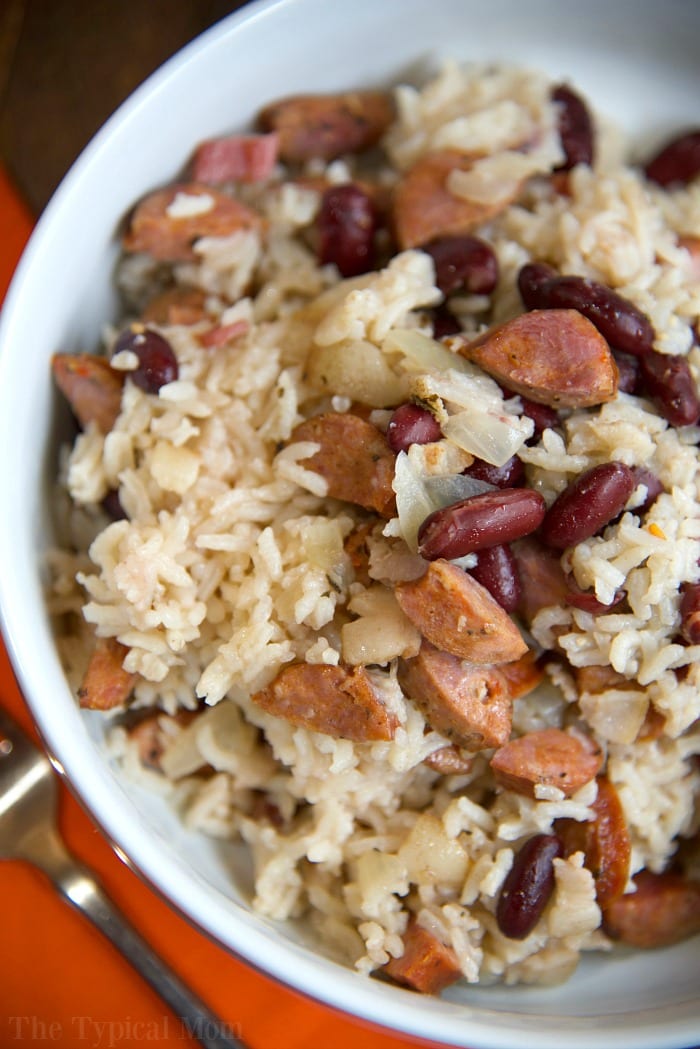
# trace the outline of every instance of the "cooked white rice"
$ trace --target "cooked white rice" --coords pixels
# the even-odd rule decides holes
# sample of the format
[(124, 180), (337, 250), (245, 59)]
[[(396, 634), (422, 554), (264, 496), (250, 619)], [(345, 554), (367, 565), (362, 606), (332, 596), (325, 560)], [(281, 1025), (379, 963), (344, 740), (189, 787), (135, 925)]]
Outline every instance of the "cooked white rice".
[[(212, 322), (160, 328), (178, 355), (179, 378), (153, 396), (126, 382), (120, 417), (107, 437), (90, 425), (64, 457), (61, 482), (69, 494), (70, 545), (52, 555), (52, 608), (67, 631), (62, 643), (68, 673), (78, 685), (94, 635), (116, 638), (129, 649), (124, 666), (139, 676), (130, 710), (157, 708), (169, 740), (158, 772), (143, 769), (128, 730), (115, 726), (114, 745), (128, 772), (169, 793), (188, 824), (210, 834), (247, 841), (255, 866), (254, 908), (277, 920), (303, 915), (323, 929), (328, 948), (366, 974), (400, 954), (409, 912), (455, 950), (467, 981), (552, 982), (570, 976), (582, 951), (608, 949), (592, 879), (580, 853), (555, 862), (556, 892), (534, 931), (520, 942), (500, 933), (493, 913), (519, 843), (563, 817), (588, 820), (597, 789), (593, 781), (568, 800), (551, 787), (534, 800), (495, 786), (486, 751), (464, 775), (442, 776), (422, 762), (446, 743), (401, 690), (396, 675), (398, 658), (415, 652), (421, 638), (397, 606), (392, 584), (416, 574), (415, 532), (427, 508), (411, 509), (427, 475), (454, 476), (472, 457), (446, 439), (442, 455), (428, 460), (416, 446), (402, 464), (409, 486), (402, 515), (372, 540), (369, 587), (355, 580), (343, 545), (360, 516), (353, 506), (327, 499), (325, 481), (302, 465), (316, 446), (287, 443), (295, 425), (323, 405), (308, 378), (308, 358), (328, 347), (376, 369), (371, 383), (406, 396), (421, 367), (395, 352), (407, 332), (431, 334), (424, 310), (442, 301), (427, 254), (401, 252), (380, 272), (342, 282), (333, 266), (319, 267), (303, 236), (317, 213), (320, 193), (303, 185), (274, 183), (245, 192), (270, 221), (269, 232), (199, 240), (195, 262), (174, 266), (174, 281), (204, 289), (213, 321), (247, 321), (246, 333), (212, 352), (196, 338)], [(577, 584), (607, 603), (622, 586), (629, 597), (622, 610), (599, 617), (569, 606), (544, 608), (533, 623), (534, 644), (562, 648), (570, 665), (552, 667), (551, 680), (515, 703), (514, 732), (583, 721), (606, 755), (606, 773), (620, 794), (632, 839), (631, 872), (665, 869), (683, 837), (696, 833), (700, 737), (700, 648), (678, 644), (680, 585), (700, 576), (699, 429), (670, 427), (647, 401), (625, 394), (598, 408), (573, 410), (533, 445), (517, 396), (505, 401), (497, 385), (460, 359), (449, 401), (467, 405), (476, 393), (488, 422), (489, 404), (500, 414), (529, 479), (550, 503), (580, 471), (612, 459), (652, 469), (666, 488), (645, 517), (633, 514), (641, 490), (618, 521), (566, 553)], [(700, 316), (700, 287), (677, 235), (700, 236), (700, 183), (670, 193), (653, 190), (625, 160), (626, 143), (601, 123), (597, 165), (573, 170), (568, 195), (550, 193), (543, 178), (562, 160), (548, 80), (529, 71), (449, 67), (424, 89), (398, 88), (398, 118), (386, 136), (386, 183), (430, 149), (479, 145), (485, 191), (525, 176), (531, 180), (519, 200), (480, 232), (496, 249), (502, 276), (492, 299), (464, 296), (454, 305), (467, 333), (518, 314), (517, 270), (531, 258), (604, 282), (637, 304), (652, 319), (661, 353), (687, 354), (697, 375), (700, 362), (690, 331)], [(368, 664), (371, 679), (400, 724), (391, 742), (356, 743), (300, 728), (264, 711), (249, 698), (292, 660), (335, 665), (348, 659)], [(124, 259), (119, 279), (132, 314), (147, 297), (156, 274), (143, 256)], [(628, 679), (627, 688), (578, 695), (572, 668), (608, 664)], [(644, 743), (637, 738), (650, 704), (666, 718), (664, 734)], [(107, 523), (98, 503), (116, 487), (129, 519)], [(361, 395), (346, 386), (325, 404), (342, 411)], [(262, 793), (280, 819), (259, 820), (255, 801)], [(354, 160), (329, 166), (333, 182), (352, 176)], [(386, 426), (388, 397), (372, 405), (376, 424)], [(203, 706), (185, 727), (168, 716)], [(446, 377), (428, 372), (421, 380), (437, 389)], [(516, 151), (524, 138), (539, 144), (526, 154)]]

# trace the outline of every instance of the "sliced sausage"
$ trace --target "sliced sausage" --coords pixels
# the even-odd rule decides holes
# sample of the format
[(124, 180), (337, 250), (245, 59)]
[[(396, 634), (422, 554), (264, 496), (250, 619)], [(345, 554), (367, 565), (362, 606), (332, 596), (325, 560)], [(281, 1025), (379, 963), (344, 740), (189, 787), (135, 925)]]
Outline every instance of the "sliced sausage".
[(89, 423), (95, 423), (99, 431), (106, 434), (110, 432), (121, 410), (121, 402), (124, 380), (123, 374), (112, 368), (106, 358), (90, 354), (73, 354), (56, 353), (52, 359), (52, 370), (57, 385), (66, 398), (81, 427), (85, 428)]
[(612, 400), (616, 396), (618, 385), (618, 369), (607, 342), (591, 322), (576, 310), (558, 309), (554, 310), (533, 310), (493, 327), (471, 342), (462, 342), (459, 352), (482, 368), (505, 387), (532, 400), (558, 409), (564, 407), (577, 408), (593, 406)]
[(453, 949), (441, 943), (433, 933), (422, 926), (412, 917), (403, 936), (404, 952), (400, 958), (393, 958), (382, 968), (387, 976), (399, 983), (425, 994), (437, 994), (462, 977), (462, 971)]
[(610, 937), (637, 948), (652, 948), (672, 945), (685, 939), (700, 931), (700, 882), (688, 879), (681, 875), (670, 873), (656, 874), (645, 870), (634, 876), (636, 891), (619, 897), (604, 911), (604, 929)]
[(473, 759), (463, 753), (457, 745), (453, 744), (440, 748), (425, 758), (423, 763), (441, 775), (465, 774), (470, 772), (473, 764)]
[(535, 797), (535, 788), (539, 785), (558, 787), (568, 798), (597, 775), (602, 765), (602, 755), (600, 749), (591, 739), (580, 734), (575, 735), (555, 728), (549, 728), (528, 733), (507, 743), (496, 751), (490, 763), (497, 781), (503, 788), (531, 797)]
[(530, 692), (539, 685), (544, 676), (544, 670), (538, 662), (536, 653), (532, 650), (528, 650), (521, 658), (511, 662), (499, 664), (498, 668), (500, 673), (505, 680), (508, 693), (512, 701)]
[(295, 163), (317, 158), (332, 160), (344, 154), (364, 151), (377, 143), (394, 118), (394, 103), (390, 94), (379, 91), (356, 91), (339, 94), (291, 96), (272, 103), (260, 112), (258, 122), (262, 130), (277, 133), (279, 141), (279, 156), (283, 161)]
[(616, 789), (605, 776), (598, 776), (598, 796), (591, 807), (594, 813), (593, 820), (585, 822), (568, 819), (556, 820), (555, 832), (564, 843), (566, 856), (578, 851), (584, 852), (586, 867), (593, 873), (598, 904), (603, 910), (623, 894), (629, 877), (631, 849), (631, 843), (624, 811)]
[(512, 703), (505, 681), (496, 667), (471, 664), (424, 641), (417, 656), (402, 662), (399, 669), (399, 682), (403, 690), (423, 712), (429, 725), (455, 743), (471, 752), (499, 746), (508, 740), (511, 731)]
[(178, 286), (166, 290), (156, 295), (148, 302), (141, 315), (141, 321), (145, 324), (151, 323), (161, 325), (192, 325), (207, 318), (206, 303), (206, 294), (200, 289)]
[(388, 710), (375, 691), (364, 668), (321, 664), (293, 663), (284, 667), (270, 685), (253, 696), (253, 701), (264, 710), (293, 724), (338, 738), (361, 742), (392, 739), (398, 723), (394, 714)]
[(235, 199), (209, 186), (192, 183), (180, 183), (151, 193), (135, 207), (123, 239), (123, 246), (126, 252), (145, 252), (160, 261), (191, 261), (196, 257), (192, 247), (195, 242), (204, 236), (225, 237), (238, 231), (259, 228), (262, 222), (259, 215)]
[(328, 482), (328, 495), (376, 511), (386, 518), (395, 514), (395, 497), (392, 486), (396, 458), (380, 430), (367, 421), (349, 413), (326, 413), (310, 419), (296, 427), (291, 436), (293, 442), (310, 441), (320, 444), (320, 450), (307, 459), (299, 460), (306, 469), (316, 472)]
[(393, 206), (393, 219), (396, 238), (401, 249), (417, 247), (442, 236), (469, 233), (498, 214), (509, 205), (515, 194), (492, 201), (475, 201), (452, 195), (445, 182), (453, 170), (468, 171), (479, 157), (448, 149), (428, 153), (421, 157), (399, 182), (395, 188)]
[(576, 667), (572, 668), (577, 688), (580, 693), (599, 694), (610, 689), (634, 689), (639, 688), (637, 684), (616, 671), (610, 666), (591, 665), (591, 666)]
[(204, 141), (197, 147), (192, 162), (192, 177), (195, 182), (217, 184), (233, 181), (251, 183), (267, 179), (272, 173), (276, 164), (278, 149), (278, 136), (274, 133), (269, 134), (233, 135)]
[(105, 711), (124, 705), (131, 695), (138, 676), (123, 669), (123, 661), (129, 649), (113, 638), (98, 638), (83, 679), (78, 691), (79, 704), (83, 708)]
[(474, 663), (494, 663), (511, 662), (525, 654), (527, 647), (516, 625), (485, 588), (460, 568), (443, 559), (429, 563), (426, 573), (418, 579), (398, 584), (395, 591), (399, 605), (425, 638), (438, 648)]

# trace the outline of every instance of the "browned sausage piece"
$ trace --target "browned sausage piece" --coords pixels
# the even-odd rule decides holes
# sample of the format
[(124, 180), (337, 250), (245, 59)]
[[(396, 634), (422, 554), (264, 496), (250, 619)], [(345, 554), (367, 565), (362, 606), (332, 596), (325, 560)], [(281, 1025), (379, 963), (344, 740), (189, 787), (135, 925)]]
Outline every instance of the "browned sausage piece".
[(425, 994), (438, 994), (447, 987), (461, 978), (462, 972), (454, 951), (440, 942), (432, 932), (417, 923), (412, 917), (403, 936), (404, 952), (400, 958), (392, 958), (383, 968), (386, 975), (401, 984)]
[(446, 186), (448, 175), (454, 170), (469, 170), (478, 156), (449, 149), (424, 154), (401, 179), (394, 191), (393, 215), (396, 238), (402, 250), (417, 247), (441, 236), (469, 233), (498, 214), (510, 204), (513, 197), (505, 197), (493, 202), (473, 201), (453, 195)]
[(635, 876), (636, 892), (622, 895), (604, 911), (604, 929), (610, 937), (637, 948), (651, 948), (667, 946), (681, 941), (700, 931), (700, 882), (688, 879), (681, 875), (670, 873), (657, 874), (644, 870)]
[(602, 765), (602, 753), (592, 740), (580, 734), (574, 735), (556, 728), (548, 728), (528, 733), (507, 743), (496, 751), (490, 763), (497, 781), (502, 787), (530, 797), (535, 797), (535, 787), (540, 784), (559, 788), (568, 798), (597, 775)]
[(158, 294), (148, 302), (141, 315), (141, 321), (145, 324), (153, 323), (160, 325), (192, 325), (208, 317), (206, 309), (206, 294), (199, 289), (179, 286), (164, 291)]
[(438, 648), (473, 663), (498, 663), (514, 661), (526, 653), (527, 647), (517, 627), (508, 615), (485, 588), (460, 568), (444, 560), (440, 559), (429, 563), (426, 573), (416, 580), (398, 584), (395, 589), (396, 598), (401, 608), (425, 638)]
[(632, 681), (616, 671), (612, 667), (607, 665), (602, 666), (592, 665), (590, 666), (576, 667), (572, 668), (577, 687), (580, 692), (586, 692), (592, 694), (598, 694), (610, 689), (634, 689), (639, 687), (636, 682)]
[(122, 665), (128, 649), (113, 638), (98, 638), (84, 677), (78, 691), (79, 704), (82, 708), (106, 711), (123, 705), (129, 699), (138, 676), (125, 670)]
[(124, 378), (123, 374), (111, 368), (106, 358), (90, 354), (68, 354), (58, 353), (52, 357), (52, 370), (57, 385), (68, 401), (75, 416), (83, 428), (93, 421), (102, 434), (110, 432), (120, 412)]
[(569, 591), (565, 573), (562, 567), (560, 554), (546, 547), (536, 539), (529, 537), (515, 543), (511, 547), (522, 583), (522, 592), (518, 610), (527, 624), (531, 624), (536, 614), (543, 608), (553, 605), (564, 605)]
[(527, 694), (540, 684), (544, 676), (544, 671), (537, 661), (536, 653), (532, 650), (528, 650), (521, 658), (512, 662), (499, 664), (498, 669), (500, 673), (505, 680), (508, 693), (512, 701)]
[(497, 668), (469, 663), (424, 641), (417, 656), (402, 662), (399, 671), (399, 682), (403, 690), (423, 712), (429, 725), (455, 743), (471, 751), (500, 746), (509, 739), (511, 728), (512, 704), (506, 684)]
[(374, 510), (386, 517), (392, 517), (395, 511), (395, 497), (392, 486), (396, 458), (380, 430), (367, 421), (349, 413), (326, 413), (310, 419), (296, 427), (291, 436), (293, 442), (310, 441), (320, 444), (320, 450), (300, 462), (306, 469), (316, 472), (328, 482), (328, 496), (360, 505), (369, 510)]
[(451, 744), (435, 751), (426, 758), (423, 763), (441, 775), (465, 774), (471, 771), (473, 759), (463, 754), (457, 745)]
[(586, 866), (594, 875), (597, 901), (602, 910), (623, 894), (629, 877), (631, 845), (625, 814), (616, 789), (605, 776), (598, 776), (598, 796), (591, 807), (594, 813), (594, 819), (585, 823), (570, 819), (556, 820), (555, 832), (563, 842), (567, 856), (577, 851), (584, 852)]
[(123, 239), (123, 247), (128, 252), (144, 252), (159, 260), (170, 261), (187, 261), (196, 258), (192, 248), (195, 241), (204, 236), (223, 237), (238, 231), (261, 227), (262, 220), (259, 215), (235, 199), (209, 186), (192, 183), (180, 183), (151, 193), (136, 206)]
[(359, 91), (328, 95), (305, 95), (288, 97), (268, 105), (259, 114), (259, 124), (262, 130), (278, 132), (279, 156), (283, 161), (296, 163), (315, 158), (332, 160), (346, 153), (360, 152), (376, 144), (394, 118), (394, 105), (391, 95), (378, 91)]
[(268, 712), (293, 724), (338, 738), (361, 742), (392, 739), (398, 723), (394, 714), (387, 709), (375, 691), (364, 668), (321, 664), (293, 663), (284, 667), (270, 685), (253, 696), (253, 701)]
[(481, 367), (505, 387), (534, 401), (556, 408), (568, 407), (577, 408), (597, 405), (611, 400), (616, 396), (618, 385), (618, 370), (607, 342), (590, 321), (575, 309), (531, 310), (491, 329), (472, 341), (460, 345), (461, 354)]

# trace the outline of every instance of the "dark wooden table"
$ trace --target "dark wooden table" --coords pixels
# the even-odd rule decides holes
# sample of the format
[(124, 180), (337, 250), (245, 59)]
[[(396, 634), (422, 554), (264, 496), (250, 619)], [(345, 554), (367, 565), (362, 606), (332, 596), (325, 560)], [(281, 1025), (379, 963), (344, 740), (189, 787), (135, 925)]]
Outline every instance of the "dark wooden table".
[(40, 213), (65, 172), (102, 123), (144, 79), (178, 49), (228, 13), (244, 5), (242, 0), (0, 0), (0, 160), (34, 213)]

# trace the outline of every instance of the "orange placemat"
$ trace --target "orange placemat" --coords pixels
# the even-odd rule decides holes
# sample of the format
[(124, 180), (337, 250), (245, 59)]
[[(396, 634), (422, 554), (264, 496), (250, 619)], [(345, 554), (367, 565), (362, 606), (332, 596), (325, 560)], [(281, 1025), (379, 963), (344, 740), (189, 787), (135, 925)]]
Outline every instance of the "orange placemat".
[[(146, 1045), (164, 1049), (188, 1049), (195, 1044), (182, 1023), (171, 1013), (114, 948), (88, 922), (57, 896), (43, 875), (19, 861), (0, 863), (1, 928), (0, 933), (0, 1048), (50, 1046), (56, 1049), (88, 1049), (105, 1046), (114, 1049), (143, 1049)], [(60, 800), (60, 826), (72, 851), (96, 872), (110, 896), (166, 962), (206, 1001), (228, 1027), (252, 1049), (357, 1049), (402, 1049), (419, 1043), (372, 1028), (309, 1000), (249, 968), (189, 925), (122, 863), (103, 836), (63, 785)], [(0, 301), (31, 228), (33, 220), (0, 168)], [(32, 731), (32, 719), (16, 685), (7, 654), (0, 639), (0, 703)]]

